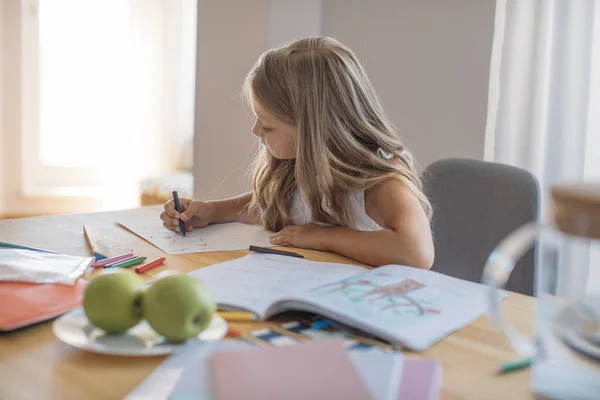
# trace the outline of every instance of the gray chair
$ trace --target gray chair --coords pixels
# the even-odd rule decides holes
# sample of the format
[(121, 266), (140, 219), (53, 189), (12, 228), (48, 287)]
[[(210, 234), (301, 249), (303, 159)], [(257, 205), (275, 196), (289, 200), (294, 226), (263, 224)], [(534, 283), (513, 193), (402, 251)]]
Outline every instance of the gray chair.
[[(433, 270), (452, 276), (475, 282), (481, 282), (483, 268), (488, 257), (501, 240), (516, 228), (526, 223), (539, 220), (539, 185), (537, 179), (526, 170), (506, 165), (475, 160), (461, 159), (446, 159), (432, 163), (423, 173), (425, 193), (433, 204), (434, 216), (432, 224), (436, 254)], [(516, 266), (505, 289), (529, 295), (533, 295), (534, 279), (534, 249), (523, 257)]]

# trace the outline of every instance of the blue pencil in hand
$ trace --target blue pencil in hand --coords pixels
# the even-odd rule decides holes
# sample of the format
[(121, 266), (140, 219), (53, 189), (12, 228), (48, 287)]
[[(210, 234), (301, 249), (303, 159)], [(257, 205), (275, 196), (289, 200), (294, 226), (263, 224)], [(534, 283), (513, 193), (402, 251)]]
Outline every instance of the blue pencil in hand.
[[(173, 196), (175, 208), (177, 212), (181, 214), (182, 210), (177, 191), (173, 191)], [(183, 236), (185, 237), (186, 232), (185, 230), (185, 226), (184, 222), (180, 219), (179, 220), (179, 224), (180, 230)]]

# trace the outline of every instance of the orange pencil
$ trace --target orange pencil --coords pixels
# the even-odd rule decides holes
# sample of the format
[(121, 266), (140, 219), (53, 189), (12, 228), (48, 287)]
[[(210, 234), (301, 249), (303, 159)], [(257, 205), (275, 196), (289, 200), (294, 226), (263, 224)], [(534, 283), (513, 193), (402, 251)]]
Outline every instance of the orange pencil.
[(140, 266), (135, 268), (135, 272), (139, 274), (143, 273), (151, 269), (164, 263), (166, 258), (162, 257), (146, 263)]
[(237, 328), (230, 325), (229, 324), (228, 329), (226, 336), (231, 338), (238, 337), (242, 336), (242, 332)]

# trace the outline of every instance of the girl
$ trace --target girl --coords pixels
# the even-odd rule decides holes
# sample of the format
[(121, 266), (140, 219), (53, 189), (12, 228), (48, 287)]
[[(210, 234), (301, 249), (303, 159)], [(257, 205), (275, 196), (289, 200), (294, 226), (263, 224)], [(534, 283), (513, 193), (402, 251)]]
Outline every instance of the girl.
[(246, 78), (243, 90), (256, 116), (252, 132), (263, 143), (255, 160), (252, 192), (231, 199), (205, 202), (181, 198), (182, 214), (177, 213), (171, 200), (167, 203), (161, 217), (166, 228), (179, 233), (179, 218), (183, 221), (187, 231), (213, 224), (234, 221), (263, 224), (265, 228), (275, 232), (271, 237), (271, 243), (334, 252), (370, 265), (400, 264), (429, 269), (433, 263), (434, 251), (430, 226), (431, 206), (421, 190), (421, 184), (410, 157), (385, 113), (365, 72), (352, 51), (334, 39), (314, 36), (296, 41), (263, 53)]

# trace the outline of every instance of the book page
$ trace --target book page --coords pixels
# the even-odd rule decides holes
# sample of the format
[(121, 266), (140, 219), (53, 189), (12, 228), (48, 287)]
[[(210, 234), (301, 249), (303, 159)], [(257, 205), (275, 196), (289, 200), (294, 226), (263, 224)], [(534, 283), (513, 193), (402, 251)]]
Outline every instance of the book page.
[(212, 293), (218, 304), (246, 309), (253, 312), (262, 318), (271, 304), (292, 293), (300, 293), (314, 288), (326, 283), (340, 280), (365, 271), (363, 267), (352, 265), (332, 263), (316, 262), (298, 258), (283, 256), (263, 254), (252, 254), (241, 258), (199, 269), (188, 273), (204, 282)]
[(166, 230), (158, 214), (150, 216), (145, 213), (140, 215), (132, 214), (129, 218), (118, 221), (122, 226), (151, 243), (168, 254), (180, 254), (202, 252), (211, 252), (248, 249), (249, 245), (267, 247), (271, 246), (269, 239), (270, 232), (259, 225), (251, 225), (236, 222), (210, 225), (204, 228), (195, 229), (191, 232), (187, 232), (185, 238), (182, 234)]
[(401, 266), (385, 266), (357, 275), (324, 285), (293, 298), (286, 299), (287, 304), (279, 304), (283, 309), (292, 308), (299, 303), (310, 303), (310, 310), (324, 315), (344, 324), (414, 350), (423, 350), (452, 332), (461, 328), (480, 316), (488, 309), (489, 288), (484, 285), (447, 276), (436, 272)]

